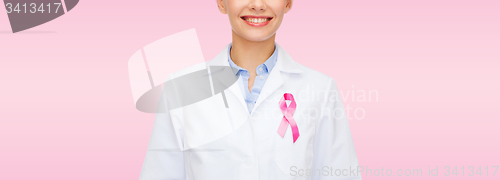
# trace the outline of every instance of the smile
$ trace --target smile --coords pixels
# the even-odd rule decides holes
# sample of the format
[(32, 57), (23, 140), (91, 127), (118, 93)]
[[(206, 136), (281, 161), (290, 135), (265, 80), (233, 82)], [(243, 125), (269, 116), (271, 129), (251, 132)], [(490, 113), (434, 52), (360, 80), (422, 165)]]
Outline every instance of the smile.
[(245, 21), (248, 25), (256, 27), (261, 27), (266, 25), (273, 19), (272, 17), (260, 16), (241, 16), (240, 18)]

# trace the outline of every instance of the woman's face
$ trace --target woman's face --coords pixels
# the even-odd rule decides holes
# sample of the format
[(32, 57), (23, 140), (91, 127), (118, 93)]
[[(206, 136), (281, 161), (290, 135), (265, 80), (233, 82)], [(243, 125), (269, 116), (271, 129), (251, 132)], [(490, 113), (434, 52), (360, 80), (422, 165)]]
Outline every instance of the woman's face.
[(219, 8), (222, 14), (227, 14), (233, 31), (241, 37), (250, 41), (263, 41), (273, 36), (277, 31), (282, 22), (285, 13), (287, 13), (291, 8), (292, 4), (292, 0), (217, 0)]

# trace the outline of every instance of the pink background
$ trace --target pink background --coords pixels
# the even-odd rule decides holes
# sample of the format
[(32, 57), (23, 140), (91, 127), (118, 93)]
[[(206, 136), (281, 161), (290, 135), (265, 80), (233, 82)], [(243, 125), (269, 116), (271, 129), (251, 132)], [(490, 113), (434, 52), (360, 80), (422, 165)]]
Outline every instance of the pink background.
[[(361, 174), (366, 179), (499, 179), (500, 170), (492, 177), (493, 166), (500, 166), (500, 117), (498, 108), (500, 84), (500, 2), (496, 0), (366, 0), (350, 1), (328, 0), (295, 0), (293, 9), (287, 14), (277, 36), (277, 41), (296, 61), (336, 78), (340, 90), (346, 93), (374, 90), (378, 92), (378, 101), (362, 102), (346, 97), (344, 106), (365, 111), (364, 119), (352, 117), (350, 124), (360, 165), (373, 169), (392, 169), (393, 177)], [(214, 0), (182, 1), (162, 0), (118, 1), (83, 0), (69, 13), (53, 21), (23, 32), (12, 34), (6, 13), (0, 13), (0, 179), (12, 180), (42, 179), (61, 180), (138, 179), (146, 151), (155, 115), (142, 113), (135, 109), (128, 78), (127, 61), (134, 52), (157, 39), (191, 28), (196, 28), (206, 61), (212, 59), (231, 40), (229, 23), (226, 16), (219, 13)], [(444, 177), (444, 166), (484, 168), (481, 175)], [(412, 177), (396, 176), (396, 169), (423, 169), (423, 176)], [(438, 177), (428, 177), (429, 166), (440, 168)], [(490, 175), (486, 177), (485, 166), (489, 166)]]

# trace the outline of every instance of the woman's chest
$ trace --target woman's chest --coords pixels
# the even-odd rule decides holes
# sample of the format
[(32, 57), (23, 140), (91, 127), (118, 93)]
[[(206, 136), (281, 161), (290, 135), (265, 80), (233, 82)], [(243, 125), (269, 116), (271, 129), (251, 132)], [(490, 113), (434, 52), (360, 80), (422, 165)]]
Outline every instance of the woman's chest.
[[(183, 137), (184, 148), (190, 152), (188, 162), (192, 168), (204, 168), (208, 171), (216, 172), (221, 168), (230, 166), (247, 171), (256, 168), (262, 168), (273, 169), (281, 175), (287, 176), (291, 167), (306, 168), (312, 166), (313, 147), (316, 125), (321, 115), (322, 98), (314, 98), (307, 92), (291, 89), (281, 88), (271, 94), (254, 108), (252, 113), (248, 114), (243, 105), (234, 94), (226, 93), (225, 101), (221, 94), (173, 112), (172, 117)], [(280, 102), (285, 92), (293, 95), (296, 106), (290, 115), (285, 117), (286, 111), (290, 111), (288, 103), (284, 107)], [(298, 135), (297, 141), (293, 142), (293, 136), (294, 132), (291, 124), (287, 123), (281, 135), (279, 129), (283, 122), (294, 121)]]

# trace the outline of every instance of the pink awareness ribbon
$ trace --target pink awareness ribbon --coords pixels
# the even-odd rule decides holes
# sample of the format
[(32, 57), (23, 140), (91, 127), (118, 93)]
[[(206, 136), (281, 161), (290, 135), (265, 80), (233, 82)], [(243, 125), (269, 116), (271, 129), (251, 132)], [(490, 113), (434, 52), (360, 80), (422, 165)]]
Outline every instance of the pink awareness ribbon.
[[(288, 125), (289, 124), (290, 124), (293, 136), (293, 142), (294, 144), (299, 136), (299, 133), (297, 125), (293, 117), (296, 107), (296, 103), (294, 99), (292, 94), (288, 93), (285, 93), (279, 103), (280, 108), (282, 111), (284, 115), (282, 119), (281, 123), (277, 132), (283, 138), (287, 129)], [(291, 102), (287, 108), (286, 100), (290, 100)]]

